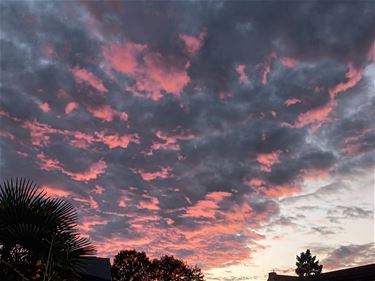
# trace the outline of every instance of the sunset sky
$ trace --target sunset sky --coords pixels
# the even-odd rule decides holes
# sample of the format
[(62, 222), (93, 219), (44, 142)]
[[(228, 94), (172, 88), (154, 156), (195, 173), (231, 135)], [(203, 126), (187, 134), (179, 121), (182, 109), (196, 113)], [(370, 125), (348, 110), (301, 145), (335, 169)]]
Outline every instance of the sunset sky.
[(79, 212), (79, 230), (91, 239), (98, 250), (98, 256), (112, 257), (121, 249), (137, 249), (154, 258), (164, 254), (174, 255), (204, 269), (207, 280), (266, 280), (267, 272), (293, 273), (296, 255), (308, 248), (320, 259), (325, 271), (374, 262), (374, 184), (375, 1), (159, 1), (155, 2), (75, 1), (1, 1), (0, 179), (22, 176), (36, 180), (52, 196), (61, 196), (73, 203)]

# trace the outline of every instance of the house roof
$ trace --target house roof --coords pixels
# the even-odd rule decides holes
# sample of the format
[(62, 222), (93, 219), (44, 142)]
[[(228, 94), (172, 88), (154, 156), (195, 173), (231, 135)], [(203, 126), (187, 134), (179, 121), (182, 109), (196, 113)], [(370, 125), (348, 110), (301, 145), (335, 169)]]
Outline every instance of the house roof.
[(86, 258), (87, 262), (79, 269), (79, 273), (84, 276), (84, 280), (88, 279), (89, 280), (96, 280), (111, 281), (111, 271), (110, 262), (109, 258), (89, 257)]
[(368, 265), (338, 270), (324, 273), (316, 276), (302, 277), (291, 276), (285, 275), (279, 275), (274, 272), (269, 273), (268, 281), (375, 281), (375, 264), (370, 264)]

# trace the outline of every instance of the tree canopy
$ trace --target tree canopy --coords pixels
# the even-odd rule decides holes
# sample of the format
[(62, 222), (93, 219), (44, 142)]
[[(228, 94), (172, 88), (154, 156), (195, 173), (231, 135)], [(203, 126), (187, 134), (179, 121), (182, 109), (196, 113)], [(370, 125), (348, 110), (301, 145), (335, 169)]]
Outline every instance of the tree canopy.
[(123, 250), (116, 255), (112, 267), (112, 275), (113, 281), (144, 281), (148, 280), (161, 281), (178, 281), (182, 280), (199, 281), (205, 280), (200, 268), (187, 265), (185, 262), (172, 256), (163, 256), (159, 259), (154, 259), (151, 261), (144, 252), (138, 252), (134, 250)]
[(128, 280), (141, 281), (145, 281), (150, 279), (151, 267), (151, 262), (144, 252), (138, 252), (134, 250), (122, 250), (115, 256), (113, 264), (111, 268), (112, 276), (113, 281), (121, 281)]
[(295, 271), (297, 275), (301, 277), (304, 276), (319, 275), (322, 271), (323, 265), (319, 265), (319, 260), (316, 260), (316, 256), (312, 256), (310, 250), (308, 249), (307, 248), (306, 252), (301, 252), (300, 256), (296, 256), (297, 261), (296, 264), (297, 267)]

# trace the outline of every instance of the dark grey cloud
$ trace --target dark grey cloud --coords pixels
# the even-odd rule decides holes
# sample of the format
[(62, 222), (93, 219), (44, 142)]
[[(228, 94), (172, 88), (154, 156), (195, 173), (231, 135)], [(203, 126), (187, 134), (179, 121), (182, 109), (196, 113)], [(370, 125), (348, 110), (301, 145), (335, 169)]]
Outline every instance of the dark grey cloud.
[(369, 219), (373, 218), (374, 214), (373, 211), (368, 209), (356, 206), (336, 206), (336, 207), (327, 211), (327, 217), (330, 221), (335, 223), (339, 223), (343, 220), (348, 219)]
[(326, 269), (338, 269), (362, 265), (372, 263), (375, 257), (374, 252), (374, 245), (372, 242), (367, 244), (351, 244), (339, 247), (331, 251), (326, 258), (322, 260), (322, 263)]

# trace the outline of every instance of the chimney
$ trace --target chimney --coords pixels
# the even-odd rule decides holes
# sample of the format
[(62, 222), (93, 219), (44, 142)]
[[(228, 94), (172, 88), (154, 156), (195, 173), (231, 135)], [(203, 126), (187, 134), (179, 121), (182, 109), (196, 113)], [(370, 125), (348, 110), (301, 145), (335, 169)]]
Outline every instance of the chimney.
[(277, 274), (275, 273), (277, 272), (270, 272), (268, 277), (267, 281), (276, 281)]

